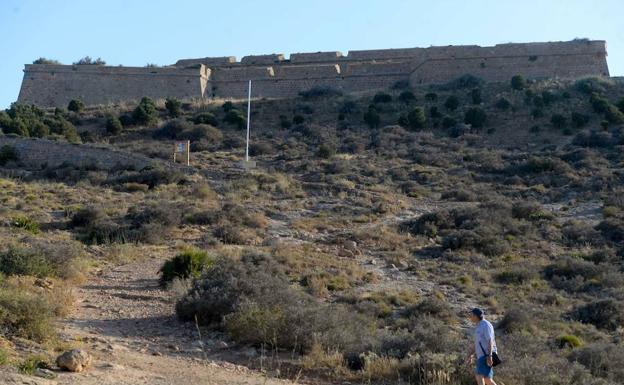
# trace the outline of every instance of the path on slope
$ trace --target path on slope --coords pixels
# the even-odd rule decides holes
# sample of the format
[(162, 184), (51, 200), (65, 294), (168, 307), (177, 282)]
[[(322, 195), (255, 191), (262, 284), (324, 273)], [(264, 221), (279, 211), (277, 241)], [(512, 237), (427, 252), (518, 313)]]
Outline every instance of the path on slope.
[(157, 278), (157, 272), (165, 257), (153, 257), (91, 274), (85, 284), (77, 291), (78, 303), (75, 311), (63, 324), (63, 334), (68, 341), (80, 341), (94, 357), (94, 365), (83, 373), (60, 373), (57, 384), (80, 385), (165, 384), (169, 385), (266, 384), (293, 384), (287, 381), (267, 378), (261, 373), (216, 358), (222, 349), (219, 341), (204, 338), (204, 350), (200, 346), (194, 325), (177, 321), (174, 311), (174, 294), (160, 289)]

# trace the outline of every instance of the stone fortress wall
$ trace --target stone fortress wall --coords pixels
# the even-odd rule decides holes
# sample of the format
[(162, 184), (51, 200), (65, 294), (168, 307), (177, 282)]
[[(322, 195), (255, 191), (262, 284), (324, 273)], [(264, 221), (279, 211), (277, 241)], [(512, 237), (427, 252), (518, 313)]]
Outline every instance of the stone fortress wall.
[(329, 87), (349, 93), (386, 89), (400, 81), (415, 85), (444, 83), (468, 73), (490, 82), (507, 81), (513, 76), (519, 74), (531, 79), (550, 78), (576, 78), (586, 76), (609, 76), (605, 41), (576, 40), (567, 42), (501, 44), (489, 47), (463, 46), (349, 51), (347, 55), (337, 52), (293, 53), (287, 60), (283, 54), (245, 56), (238, 63), (234, 57), (211, 57), (180, 60), (171, 67), (118, 67), (87, 65), (26, 65), (23, 82), (18, 101), (49, 107), (66, 107), (70, 99), (80, 99), (89, 105), (141, 99), (144, 95), (155, 98), (176, 97), (181, 99), (200, 98), (238, 99), (246, 97), (248, 81), (253, 80), (252, 97), (280, 98), (297, 96), (299, 92), (316, 87)]

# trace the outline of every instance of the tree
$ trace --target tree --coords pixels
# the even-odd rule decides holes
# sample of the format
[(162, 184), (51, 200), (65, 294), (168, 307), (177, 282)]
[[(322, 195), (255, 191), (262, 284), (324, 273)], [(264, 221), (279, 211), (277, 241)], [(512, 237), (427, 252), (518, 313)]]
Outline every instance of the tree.
[(480, 128), (484, 126), (487, 116), (484, 110), (478, 107), (474, 107), (466, 111), (464, 118), (464, 123), (469, 124), (474, 128)]
[(158, 115), (154, 101), (148, 97), (143, 97), (138, 105), (133, 112), (132, 116), (135, 123), (143, 125), (147, 125), (155, 123), (158, 119)]
[(412, 102), (416, 100), (416, 96), (415, 95), (412, 91), (407, 90), (402, 92), (401, 92), (398, 98), (401, 102), (406, 103)]
[(477, 105), (482, 103), (482, 96), (481, 89), (479, 88), (475, 88), (471, 91), (470, 95), (472, 100), (472, 103)]
[(459, 106), (459, 100), (456, 96), (452, 95), (448, 97), (445, 102), (444, 105), (449, 111), (453, 111), (457, 109)]
[(365, 122), (370, 128), (375, 128), (380, 126), (381, 120), (380, 116), (377, 111), (373, 106), (369, 106), (368, 110), (364, 114), (363, 118)]
[(503, 97), (502, 97), (497, 101), (496, 106), (496, 107), (502, 110), (506, 110), (510, 108), (511, 107), (511, 103), (507, 98)]
[(522, 75), (516, 75), (511, 78), (511, 85), (512, 89), (517, 90), (521, 90), (525, 88), (526, 86), (526, 81)]
[(93, 59), (89, 56), (86, 56), (73, 63), (73, 65), (106, 65), (105, 61), (99, 57), (97, 59)]
[(610, 104), (605, 112), (605, 117), (608, 122), (615, 124), (620, 124), (624, 123), (624, 114), (614, 105)]
[(390, 94), (383, 92), (378, 92), (378, 93), (374, 95), (373, 102), (374, 103), (388, 103), (392, 101), (392, 97)]
[(559, 128), (560, 129), (565, 127), (567, 122), (567, 121), (566, 117), (560, 114), (553, 114), (551, 118), (551, 123), (555, 128)]
[(69, 111), (78, 112), (76, 113), (83, 111), (85, 107), (85, 104), (80, 100), (76, 99), (72, 99), (69, 103), (67, 108)]
[(106, 132), (112, 135), (116, 135), (120, 134), (123, 129), (123, 126), (120, 120), (115, 116), (110, 116), (107, 118), (106, 125)]
[(174, 118), (178, 117), (180, 115), (182, 103), (177, 99), (175, 98), (167, 98), (165, 104), (165, 106), (170, 116)]
[(335, 150), (331, 147), (325, 144), (321, 144), (319, 147), (317, 154), (318, 157), (324, 159), (328, 159), (332, 157), (335, 153)]
[(62, 64), (58, 61), (53, 59), (49, 59), (42, 57), (39, 58), (33, 61), (33, 64), (53, 65), (59, 65)]
[(587, 115), (577, 112), (573, 112), (571, 115), (571, 120), (575, 127), (579, 128), (584, 126), (589, 122), (589, 118)]
[(421, 107), (416, 107), (408, 113), (407, 117), (408, 123), (410, 128), (415, 129), (420, 129), (424, 128), (426, 121), (425, 110)]

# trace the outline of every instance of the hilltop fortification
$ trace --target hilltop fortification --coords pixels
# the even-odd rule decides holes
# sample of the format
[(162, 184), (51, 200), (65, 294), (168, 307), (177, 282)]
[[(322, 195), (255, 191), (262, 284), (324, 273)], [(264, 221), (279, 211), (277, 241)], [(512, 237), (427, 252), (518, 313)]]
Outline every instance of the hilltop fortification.
[(48, 107), (66, 107), (70, 99), (79, 99), (90, 105), (140, 99), (143, 95), (155, 98), (176, 97), (181, 99), (200, 98), (244, 98), (247, 94), (247, 81), (253, 80), (253, 97), (281, 98), (295, 96), (301, 91), (317, 87), (329, 87), (346, 92), (361, 92), (388, 88), (399, 82), (415, 85), (445, 83), (467, 73), (490, 82), (506, 81), (518, 74), (530, 79), (551, 78), (576, 78), (586, 76), (609, 76), (606, 58), (606, 43), (602, 41), (575, 40), (566, 42), (503, 44), (487, 47), (463, 46), (349, 51), (347, 55), (337, 52), (293, 53), (287, 60), (283, 54), (245, 56), (238, 62), (235, 57), (212, 57), (179, 60), (175, 65), (164, 67), (119, 67), (92, 65), (26, 65), (18, 101)]

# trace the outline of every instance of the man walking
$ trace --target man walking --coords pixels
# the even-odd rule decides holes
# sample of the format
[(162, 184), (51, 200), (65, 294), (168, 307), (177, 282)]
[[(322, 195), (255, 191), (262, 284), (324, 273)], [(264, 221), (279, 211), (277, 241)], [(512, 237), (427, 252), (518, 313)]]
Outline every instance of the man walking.
[(484, 313), (480, 308), (475, 308), (470, 311), (469, 316), (470, 321), (475, 325), (474, 340), (474, 344), (471, 344), (467, 361), (472, 361), (476, 355), (475, 377), (478, 385), (496, 385), (493, 379), (493, 360), (492, 353), (497, 351), (495, 340), (494, 329), (491, 323), (484, 319)]

